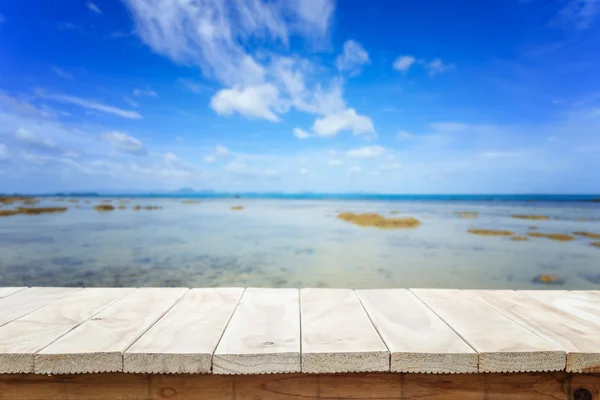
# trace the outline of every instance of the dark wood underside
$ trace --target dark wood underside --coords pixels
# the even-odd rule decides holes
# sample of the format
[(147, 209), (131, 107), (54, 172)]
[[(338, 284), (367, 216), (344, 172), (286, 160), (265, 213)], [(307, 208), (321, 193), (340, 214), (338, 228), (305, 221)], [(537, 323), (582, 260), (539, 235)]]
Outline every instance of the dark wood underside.
[(30, 374), (0, 375), (0, 399), (15, 399), (24, 400), (39, 399), (50, 400), (79, 399), (92, 400), (199, 399), (203, 400), (260, 399), (279, 400), (300, 399), (419, 399), (462, 400), (480, 399), (491, 400), (521, 399), (600, 400), (600, 375), (556, 373), (485, 374), (462, 374), (450, 375), (382, 373), (325, 375), (293, 374), (231, 376), (207, 375), (152, 375), (116, 373), (48, 376)]

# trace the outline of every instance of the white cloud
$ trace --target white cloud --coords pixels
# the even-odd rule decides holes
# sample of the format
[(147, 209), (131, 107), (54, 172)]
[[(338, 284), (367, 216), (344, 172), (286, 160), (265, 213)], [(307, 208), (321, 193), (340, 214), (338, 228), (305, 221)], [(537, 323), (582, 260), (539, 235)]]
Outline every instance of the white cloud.
[(60, 102), (73, 104), (84, 108), (91, 109), (129, 119), (142, 119), (142, 116), (138, 112), (126, 110), (111, 106), (106, 105), (89, 100), (80, 98), (73, 96), (61, 94), (53, 94), (47, 93), (41, 90), (35, 90), (38, 97)]
[(64, 70), (57, 67), (52, 67), (53, 72), (54, 72), (59, 76), (65, 79), (73, 79), (73, 75), (70, 73)]
[(363, 158), (374, 158), (383, 155), (386, 151), (385, 147), (375, 145), (373, 146), (369, 146), (348, 150), (346, 154), (350, 157)]
[(137, 88), (132, 91), (132, 92), (134, 96), (138, 97), (143, 96), (154, 97), (158, 97), (158, 94), (154, 91), (151, 89), (137, 89)]
[(399, 71), (408, 71), (413, 64), (415, 63), (416, 59), (415, 57), (408, 55), (403, 55), (405, 56), (400, 56), (395, 60), (393, 64), (393, 68)]
[(0, 144), (0, 161), (8, 159), (9, 155), (8, 154), (7, 146), (4, 144)]
[(219, 158), (225, 158), (231, 156), (231, 152), (225, 147), (220, 145), (216, 145), (215, 148), (214, 153), (205, 156), (204, 158), (204, 162), (208, 163), (212, 163), (216, 162)]
[(228, 0), (216, 2), (212, 0), (182, 1), (175, 2), (168, 0), (125, 0), (133, 16), (137, 33), (143, 41), (157, 53), (168, 57), (179, 64), (191, 64), (199, 66), (206, 77), (214, 78), (227, 86), (242, 85), (254, 85), (262, 82), (263, 74), (260, 67), (253, 58), (246, 53), (243, 43), (255, 39), (278, 41), (287, 46), (290, 34), (298, 34), (310, 40), (320, 40), (327, 35), (334, 8), (333, 0), (293, 0), (282, 2), (266, 2), (254, 0)]
[(176, 81), (181, 85), (181, 86), (187, 90), (196, 94), (200, 94), (208, 89), (202, 84), (188, 79), (181, 78)]
[(442, 60), (438, 58), (435, 59), (429, 62), (423, 62), (423, 63), (425, 67), (429, 72), (430, 76), (434, 76), (440, 73), (445, 72), (454, 68), (454, 65), (450, 64), (444, 64)]
[(401, 129), (398, 133), (397, 131), (396, 137), (401, 140), (409, 140), (413, 138), (414, 136), (410, 132), (402, 130)]
[[(248, 51), (256, 41), (279, 48), (287, 48), (291, 36), (305, 40), (314, 48), (319, 48), (319, 42), (327, 38), (334, 10), (334, 0), (291, 0), (278, 2), (261, 0), (224, 0), (217, 2), (210, 0), (178, 1), (162, 0), (125, 0), (134, 19), (136, 35), (156, 52), (179, 64), (198, 66), (207, 80), (213, 80), (225, 86), (212, 97), (210, 105), (214, 111), (221, 115), (228, 116), (238, 113), (246, 117), (263, 119), (273, 122), (280, 121), (280, 115), (292, 109), (335, 119), (344, 113), (353, 120), (354, 132), (374, 132), (369, 117), (357, 116), (355, 110), (347, 108), (342, 96), (342, 78), (324, 78), (325, 67), (297, 56), (287, 57), (264, 51), (252, 52)], [(340, 65), (343, 69), (351, 64), (365, 63), (369, 56), (359, 44), (351, 41), (347, 43), (347, 57), (340, 58)], [(195, 92), (203, 90), (197, 83), (180, 80), (180, 84)]]
[(306, 139), (311, 137), (312, 135), (304, 130), (299, 128), (294, 128), (293, 132), (294, 136), (298, 138), (299, 139)]
[(275, 112), (279, 110), (279, 91), (273, 84), (262, 84), (264, 85), (254, 86), (243, 88), (237, 86), (230, 89), (224, 89), (219, 91), (212, 97), (210, 105), (217, 114), (221, 115), (230, 116), (235, 112), (237, 112), (244, 116), (264, 119), (273, 122), (280, 121)]
[(586, 29), (590, 27), (596, 15), (600, 10), (600, 2), (597, 0), (570, 0), (565, 2), (565, 6), (560, 10), (552, 22), (568, 27), (573, 26), (579, 29)]
[(339, 71), (349, 71), (352, 76), (360, 73), (361, 66), (370, 63), (369, 56), (367, 52), (361, 44), (353, 40), (349, 40), (344, 43), (342, 55), (341, 53), (336, 59), (336, 65)]
[(329, 160), (328, 163), (328, 165), (334, 166), (338, 166), (342, 164), (343, 163), (339, 160)]
[(309, 170), (305, 168), (301, 168), (299, 171), (300, 174), (305, 175), (309, 175), (310, 173), (310, 171)]
[(359, 166), (353, 166), (349, 168), (349, 172), (352, 174), (360, 173), (362, 170), (363, 169)]
[(215, 155), (218, 157), (225, 157), (230, 155), (231, 154), (229, 150), (223, 146), (219, 145), (216, 145), (215, 148)]
[(227, 164), (224, 168), (226, 171), (240, 173), (246, 172), (248, 170), (248, 166), (245, 162), (235, 159), (237, 160), (233, 160)]
[(15, 134), (16, 139), (26, 144), (30, 147), (40, 150), (55, 152), (60, 152), (62, 151), (58, 145), (52, 141), (48, 139), (40, 137), (34, 134), (23, 128), (18, 128)]
[(312, 130), (320, 137), (330, 137), (335, 136), (341, 131), (349, 130), (355, 135), (362, 135), (371, 136), (376, 133), (370, 118), (362, 115), (357, 114), (353, 108), (350, 108), (343, 111), (328, 115), (322, 118), (315, 119)]
[(139, 103), (138, 103), (132, 99), (128, 97), (125, 97), (123, 98), (126, 103), (132, 107), (138, 108), (140, 106)]
[(121, 132), (114, 131), (112, 132), (107, 132), (101, 135), (103, 139), (109, 142), (114, 149), (119, 151), (132, 154), (141, 155), (147, 154), (147, 151), (141, 141), (133, 137)]
[(92, 2), (88, 2), (87, 5), (88, 8), (94, 12), (98, 14), (102, 14), (102, 12), (96, 4)]

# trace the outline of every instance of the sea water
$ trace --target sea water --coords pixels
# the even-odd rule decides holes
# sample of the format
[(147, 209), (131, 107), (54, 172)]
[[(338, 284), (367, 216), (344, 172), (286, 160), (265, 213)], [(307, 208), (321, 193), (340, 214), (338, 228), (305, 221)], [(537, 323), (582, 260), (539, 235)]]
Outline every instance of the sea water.
[[(519, 198), (441, 198), (437, 197), (371, 198), (302, 198), (230, 198), (204, 197), (199, 204), (183, 204), (181, 197), (142, 197), (130, 198), (125, 210), (98, 212), (92, 207), (101, 202), (101, 198), (80, 198), (78, 204), (43, 199), (39, 206), (69, 206), (65, 213), (0, 217), (0, 286), (170, 286), (205, 287), (230, 286), (384, 288), (393, 287), (598, 289), (600, 285), (600, 249), (591, 245), (593, 239), (578, 237), (569, 243), (542, 238), (531, 238), (527, 241), (514, 241), (507, 237), (476, 236), (467, 232), (472, 228), (511, 230), (522, 236), (534, 225), (543, 233), (600, 232), (600, 204), (571, 198), (540, 198), (529, 201)], [(415, 217), (423, 223), (415, 229), (384, 229), (360, 227), (337, 218), (338, 213), (347, 212), (375, 212), (387, 217)], [(546, 222), (511, 218), (511, 214), (537, 214), (550, 216)], [(541, 274), (555, 275), (560, 282), (552, 285), (536, 283), (535, 277)], [(479, 212), (477, 219), (461, 219), (454, 213), (462, 211)], [(162, 206), (159, 210), (132, 210), (136, 204)], [(243, 211), (230, 210), (235, 205), (243, 205)]]

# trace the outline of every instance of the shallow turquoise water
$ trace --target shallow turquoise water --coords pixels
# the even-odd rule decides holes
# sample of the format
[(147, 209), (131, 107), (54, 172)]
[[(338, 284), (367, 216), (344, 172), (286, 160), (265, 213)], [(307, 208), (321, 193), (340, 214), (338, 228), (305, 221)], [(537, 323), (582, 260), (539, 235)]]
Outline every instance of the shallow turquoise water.
[[(203, 199), (201, 204), (182, 204), (180, 199), (144, 199), (134, 199), (124, 210), (100, 213), (91, 208), (101, 200), (95, 198), (88, 204), (80, 202), (81, 209), (70, 203), (63, 203), (71, 208), (65, 213), (32, 216), (22, 215), (0, 218), (0, 286), (23, 285), (86, 286), (233, 286), (382, 288), (387, 287), (524, 288), (598, 289), (600, 285), (600, 249), (589, 245), (594, 240), (578, 237), (574, 242), (558, 242), (542, 238), (517, 243), (505, 237), (479, 237), (466, 232), (471, 228), (508, 229), (524, 235), (530, 225), (537, 225), (540, 232), (565, 233), (576, 231), (600, 232), (600, 204), (587, 202), (451, 201), (431, 201), (247, 199)], [(422, 225), (415, 229), (385, 230), (358, 227), (334, 217), (342, 211), (389, 213), (394, 210), (402, 212), (397, 216), (412, 216), (422, 220)], [(563, 278), (563, 284), (547, 286), (533, 283), (534, 276), (546, 273)], [(548, 221), (517, 220), (509, 216), (516, 213), (549, 215), (553, 218)], [(161, 210), (136, 212), (130, 208), (133, 204), (163, 206)], [(454, 211), (478, 211), (479, 219), (461, 219), (454, 215)], [(231, 205), (244, 205), (244, 211), (231, 211)], [(42, 204), (61, 205), (48, 198)]]

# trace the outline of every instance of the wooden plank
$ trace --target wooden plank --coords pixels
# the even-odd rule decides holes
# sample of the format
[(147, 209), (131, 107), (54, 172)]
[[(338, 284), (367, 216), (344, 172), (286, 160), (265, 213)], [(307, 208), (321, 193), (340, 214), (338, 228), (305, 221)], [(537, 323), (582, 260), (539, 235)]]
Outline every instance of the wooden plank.
[(106, 307), (134, 289), (92, 288), (77, 291), (12, 322), (0, 327), (0, 373), (26, 373), (34, 371), (34, 354), (46, 347)]
[(26, 287), (0, 287), (0, 298), (6, 297), (10, 295), (26, 289), (28, 288)]
[(478, 371), (478, 354), (444, 322), (413, 294), (405, 289), (378, 289), (376, 290), (358, 290), (356, 293), (370, 318), (391, 353), (391, 371), (395, 372), (432, 373), (473, 373)]
[(591, 322), (600, 327), (600, 297), (593, 292), (579, 291), (547, 290), (524, 290), (519, 292), (527, 295), (563, 311), (581, 320)]
[(154, 375), (115, 373), (64, 375), (38, 375), (28, 374), (0, 375), (0, 399), (35, 400), (104, 400), (108, 399), (131, 400), (199, 399), (208, 400), (306, 400), (314, 399), (391, 400), (413, 400), (417, 399), (438, 400), (539, 400), (596, 399), (599, 394), (600, 380), (597, 375), (577, 374), (570, 375), (563, 372), (547, 373), (495, 374), (453, 374), (449, 375), (431, 374), (368, 373), (352, 374), (289, 374), (233, 376), (205, 374), (168, 374)]
[(0, 327), (31, 312), (79, 290), (79, 288), (63, 288), (41, 287), (36, 287), (21, 291), (0, 299)]
[(300, 334), (299, 291), (295, 289), (268, 289), (248, 288), (244, 293), (233, 315), (213, 356), (213, 374), (250, 374), (296, 372), (300, 372)]
[(566, 354), (556, 346), (538, 336), (490, 306), (482, 302), (466, 292), (458, 290), (432, 289), (410, 289), (426, 304), (479, 353), (479, 372), (520, 372), (553, 371), (564, 370), (566, 363)]
[(55, 374), (68, 373), (81, 373), (122, 371), (123, 365), (122, 353), (128, 348), (181, 298), (188, 290), (181, 288), (144, 288), (136, 290), (118, 301), (35, 355), (35, 372)]
[(217, 288), (213, 289), (192, 289), (162, 318), (139, 339), (124, 355), (124, 371), (142, 373), (210, 373), (212, 365), (212, 355), (243, 292), (244, 288)]
[(468, 291), (468, 293), (493, 307), (497, 310), (541, 337), (553, 343), (566, 352), (566, 372), (600, 372), (600, 328), (592, 323), (579, 319), (559, 309), (531, 297), (526, 294), (514, 291), (483, 291)]
[(390, 370), (390, 355), (387, 349), (357, 297), (354, 291), (347, 289), (301, 289), (302, 352), (302, 371), (306, 373), (372, 372)]

